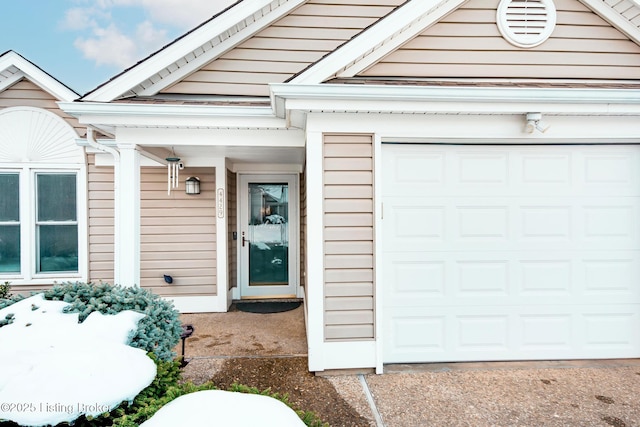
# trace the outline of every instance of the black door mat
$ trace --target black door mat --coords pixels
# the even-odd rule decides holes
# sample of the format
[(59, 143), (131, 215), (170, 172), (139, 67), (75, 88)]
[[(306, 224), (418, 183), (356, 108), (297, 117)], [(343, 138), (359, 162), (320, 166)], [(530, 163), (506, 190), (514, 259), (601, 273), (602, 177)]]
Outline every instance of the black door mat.
[(301, 301), (287, 301), (283, 302), (271, 301), (260, 301), (256, 302), (239, 302), (235, 303), (236, 308), (240, 311), (252, 313), (275, 313), (284, 312), (296, 309), (301, 305)]

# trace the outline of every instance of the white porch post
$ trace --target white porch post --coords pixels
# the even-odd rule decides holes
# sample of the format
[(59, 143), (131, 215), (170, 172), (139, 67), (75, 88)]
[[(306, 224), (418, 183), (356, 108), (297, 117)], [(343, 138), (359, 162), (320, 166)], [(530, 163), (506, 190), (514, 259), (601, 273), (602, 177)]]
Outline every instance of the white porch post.
[(215, 311), (220, 312), (226, 312), (230, 306), (229, 279), (228, 244), (227, 191), (227, 178), (226, 159), (222, 158), (215, 160), (214, 164), (215, 168), (215, 179), (216, 191), (215, 200), (216, 206), (215, 210), (216, 220), (216, 258), (217, 294)]
[(309, 371), (325, 371), (324, 348), (324, 259), (323, 228), (324, 220), (323, 197), (323, 145), (322, 134), (318, 132), (307, 133), (306, 150), (306, 199), (307, 207), (306, 278), (306, 303), (308, 317), (307, 332)]
[(120, 163), (113, 173), (119, 174), (116, 178), (119, 184), (116, 190), (115, 221), (117, 225), (114, 230), (116, 261), (114, 275), (115, 283), (124, 286), (140, 286), (140, 154), (137, 150), (135, 144), (118, 144), (118, 149), (120, 153)]

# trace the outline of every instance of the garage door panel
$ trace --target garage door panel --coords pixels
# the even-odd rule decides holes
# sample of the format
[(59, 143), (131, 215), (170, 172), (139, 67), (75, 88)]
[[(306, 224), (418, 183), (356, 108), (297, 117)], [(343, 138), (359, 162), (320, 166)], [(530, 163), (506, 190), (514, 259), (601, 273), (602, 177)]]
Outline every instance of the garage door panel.
[(473, 308), (459, 307), (465, 314), (452, 315), (450, 310), (439, 307), (433, 307), (398, 310), (387, 314), (390, 320), (384, 331), (384, 338), (393, 344), (385, 346), (385, 362), (390, 363), (407, 363), (417, 361), (456, 361), (564, 359), (583, 358), (587, 352), (595, 358), (637, 357), (638, 340), (637, 333), (640, 323), (635, 305), (615, 306), (578, 306), (579, 314), (564, 307), (534, 306), (508, 308), (497, 305)]
[(385, 360), (399, 363), (408, 362), (425, 358), (429, 360), (445, 360), (448, 353), (446, 339), (448, 334), (446, 314), (414, 314), (406, 313), (391, 314), (391, 321), (387, 322), (384, 334), (385, 339), (389, 341), (389, 345), (385, 347)]
[(386, 177), (383, 186), (383, 196), (411, 197), (426, 189), (432, 196), (488, 196), (492, 195), (517, 196), (525, 193), (532, 196), (545, 196), (551, 191), (560, 196), (613, 196), (640, 195), (640, 188), (637, 171), (638, 153), (636, 147), (621, 146), (597, 147), (575, 146), (483, 146), (479, 147), (435, 145), (391, 145), (395, 157), (383, 156), (383, 166)]
[(606, 351), (625, 350), (632, 350), (638, 346), (638, 329), (640, 325), (638, 320), (637, 307), (629, 307), (605, 306), (597, 310), (593, 310), (583, 315), (583, 319), (584, 346), (586, 350)]
[(401, 362), (633, 357), (640, 357), (640, 319), (640, 232), (637, 224), (640, 217), (640, 148), (629, 146), (383, 146), (383, 219), (382, 236), (383, 275), (384, 361)]
[(604, 201), (591, 198), (575, 198), (570, 203), (562, 198), (465, 198), (464, 203), (455, 198), (434, 198), (413, 198), (410, 204), (406, 199), (392, 198), (385, 199), (383, 238), (395, 250), (408, 252), (424, 250), (425, 246), (433, 250), (451, 251), (460, 250), (545, 250), (551, 247), (558, 249), (592, 250), (605, 249), (640, 249), (640, 228), (636, 219), (640, 217), (639, 199), (611, 197)]
[(522, 252), (487, 252), (480, 256), (476, 251), (454, 253), (424, 252), (385, 254), (385, 267), (383, 274), (385, 305), (408, 307), (437, 304), (473, 306), (479, 304), (511, 304), (516, 305), (537, 304), (623, 304), (632, 301), (640, 301), (640, 275), (637, 267), (640, 263), (640, 252), (619, 252), (598, 251), (590, 252), (586, 255), (569, 251)]

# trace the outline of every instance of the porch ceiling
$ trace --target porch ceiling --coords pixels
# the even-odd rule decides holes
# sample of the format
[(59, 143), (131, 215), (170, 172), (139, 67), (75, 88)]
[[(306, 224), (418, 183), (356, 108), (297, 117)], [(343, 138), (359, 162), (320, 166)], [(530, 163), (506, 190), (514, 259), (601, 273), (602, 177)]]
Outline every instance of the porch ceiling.
[(289, 164), (302, 165), (304, 161), (305, 150), (304, 147), (274, 147), (252, 146), (180, 146), (175, 148), (175, 152), (176, 156), (184, 160), (186, 166), (201, 166), (206, 164), (210, 159), (219, 158), (225, 158), (234, 163), (277, 164)]

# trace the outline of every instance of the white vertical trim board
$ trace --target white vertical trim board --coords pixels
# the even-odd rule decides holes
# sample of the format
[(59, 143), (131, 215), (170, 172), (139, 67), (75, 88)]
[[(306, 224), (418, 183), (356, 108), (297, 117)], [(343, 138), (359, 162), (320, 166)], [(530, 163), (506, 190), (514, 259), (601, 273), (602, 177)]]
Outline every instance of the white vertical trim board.
[(383, 341), (384, 337), (383, 330), (383, 275), (381, 258), (378, 254), (378, 250), (381, 246), (384, 209), (382, 205), (382, 144), (380, 134), (375, 134), (373, 143), (374, 157), (374, 237), (374, 305), (375, 312), (374, 323), (374, 335), (376, 346), (376, 374), (383, 374)]
[(118, 144), (120, 153), (119, 182), (127, 185), (120, 185), (116, 190), (116, 197), (118, 201), (118, 208), (115, 214), (120, 226), (116, 229), (118, 245), (115, 250), (119, 255), (119, 263), (115, 265), (114, 278), (115, 283), (124, 286), (140, 286), (140, 153), (136, 150), (136, 146), (132, 144)]
[(77, 172), (77, 191), (76, 202), (77, 206), (78, 240), (78, 271), (84, 282), (88, 281), (89, 273), (89, 265), (88, 222), (88, 178), (87, 167), (85, 163)]
[(323, 361), (324, 370), (339, 369), (375, 368), (377, 362), (376, 349), (377, 344), (373, 341), (352, 341), (350, 342), (325, 342), (323, 345)]
[(313, 372), (328, 369), (325, 362), (324, 323), (324, 273), (323, 200), (323, 133), (307, 133), (306, 156), (307, 160), (306, 171), (307, 221), (307, 248), (306, 252), (307, 262), (307, 273), (306, 280), (308, 303), (308, 312), (307, 335), (309, 370)]
[[(211, 214), (216, 217), (216, 286), (217, 292), (215, 304), (211, 307), (217, 312), (225, 312), (229, 309), (228, 300), (228, 280), (229, 270), (228, 243), (227, 238), (228, 234), (227, 205), (228, 198), (227, 193), (226, 159), (221, 158), (214, 161), (215, 172), (216, 204), (215, 210)], [(224, 215), (221, 218), (218, 214), (217, 197), (217, 192), (221, 187), (224, 192), (224, 204), (223, 211)]]

